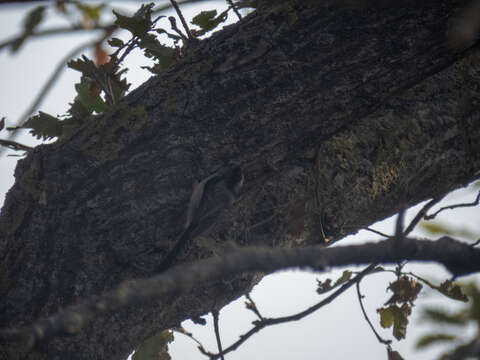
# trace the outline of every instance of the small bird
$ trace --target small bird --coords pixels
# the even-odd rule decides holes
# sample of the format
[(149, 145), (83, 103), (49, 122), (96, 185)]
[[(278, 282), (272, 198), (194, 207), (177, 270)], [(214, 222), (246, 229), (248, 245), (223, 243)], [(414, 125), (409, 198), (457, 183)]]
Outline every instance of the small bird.
[(191, 196), (187, 213), (187, 218), (184, 230), (177, 240), (174, 246), (160, 264), (157, 268), (156, 273), (161, 273), (171, 266), (176, 257), (189, 241), (209, 230), (219, 217), (222, 211), (230, 207), (233, 201), (237, 196), (243, 184), (244, 179), (243, 172), (240, 166), (235, 164), (230, 164), (204, 179), (195, 185)]

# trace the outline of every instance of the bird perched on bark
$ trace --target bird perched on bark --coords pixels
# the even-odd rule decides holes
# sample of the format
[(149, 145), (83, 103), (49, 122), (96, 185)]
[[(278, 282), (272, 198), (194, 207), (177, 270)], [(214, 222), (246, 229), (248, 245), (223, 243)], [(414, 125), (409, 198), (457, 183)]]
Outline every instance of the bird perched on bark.
[(222, 211), (229, 207), (238, 194), (243, 184), (244, 177), (241, 167), (237, 165), (231, 164), (222, 168), (218, 171), (199, 182), (195, 184), (189, 203), (185, 228), (173, 247), (157, 268), (157, 273), (163, 272), (170, 267), (177, 256), (187, 244), (191, 240), (210, 229), (220, 215)]

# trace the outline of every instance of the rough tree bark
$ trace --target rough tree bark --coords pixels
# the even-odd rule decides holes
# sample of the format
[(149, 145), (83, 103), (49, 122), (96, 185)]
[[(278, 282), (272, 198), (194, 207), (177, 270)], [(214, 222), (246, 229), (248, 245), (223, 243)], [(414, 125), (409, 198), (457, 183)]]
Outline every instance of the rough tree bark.
[[(88, 296), (98, 295), (125, 280), (148, 276), (165, 255), (183, 225), (193, 181), (205, 177), (230, 159), (241, 163), (247, 179), (241, 197), (208, 234), (198, 239), (178, 259), (183, 262), (211, 256), (222, 256), (227, 239), (242, 245), (288, 247), (325, 242), (320, 232), (320, 218), (328, 241), (336, 241), (360, 228), (428, 198), (440, 196), (477, 178), (480, 167), (478, 86), (480, 57), (474, 48), (454, 50), (447, 45), (446, 31), (462, 2), (441, 0), (424, 7), (384, 9), (310, 6), (286, 6), (260, 11), (221, 31), (191, 49), (184, 59), (131, 93), (128, 99), (130, 107), (144, 106), (146, 117), (118, 112), (81, 128), (70, 140), (37, 147), (16, 167), (16, 183), (9, 192), (0, 218), (0, 326), (28, 324)], [(243, 274), (174, 298), (167, 298), (125, 310), (107, 318), (99, 317), (76, 337), (61, 337), (39, 345), (29, 354), (18, 344), (0, 344), (0, 357), (38, 359), (118, 359), (126, 356), (147, 337), (188, 317), (201, 315), (239, 296), (253, 285), (260, 275)]]

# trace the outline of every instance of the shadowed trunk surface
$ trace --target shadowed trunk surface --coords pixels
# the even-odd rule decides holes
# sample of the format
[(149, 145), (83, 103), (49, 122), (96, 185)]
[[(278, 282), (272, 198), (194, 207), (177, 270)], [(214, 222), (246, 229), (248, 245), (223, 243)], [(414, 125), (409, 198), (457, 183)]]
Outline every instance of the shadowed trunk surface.
[[(123, 280), (150, 276), (182, 230), (193, 182), (206, 177), (231, 159), (240, 163), (246, 175), (242, 195), (209, 232), (196, 239), (179, 257), (179, 262), (223, 254), (227, 240), (238, 244), (289, 247), (322, 242), (320, 218), (329, 243), (396, 212), (401, 208), (448, 192), (476, 178), (480, 167), (478, 86), (480, 57), (474, 48), (456, 52), (447, 46), (446, 31), (461, 2), (439, 1), (426, 8), (360, 9), (315, 6), (258, 11), (187, 50), (186, 57), (157, 77), (152, 78), (127, 97), (131, 110), (120, 109), (80, 129), (70, 140), (37, 147), (16, 167), (16, 183), (9, 192), (0, 217), (0, 327), (27, 324), (80, 300), (116, 287)], [(78, 336), (56, 338), (25, 356), (17, 345), (0, 345), (1, 358), (68, 359), (123, 359), (146, 338), (185, 319), (200, 315), (241, 295), (257, 281), (260, 275), (242, 274), (176, 297), (128, 308), (110, 317), (99, 317)]]

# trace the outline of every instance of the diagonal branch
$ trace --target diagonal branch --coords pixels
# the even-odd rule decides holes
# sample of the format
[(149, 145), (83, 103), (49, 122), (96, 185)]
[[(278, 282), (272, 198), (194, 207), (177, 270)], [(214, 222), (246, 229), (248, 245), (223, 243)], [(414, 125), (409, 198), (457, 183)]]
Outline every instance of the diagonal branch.
[[(238, 250), (221, 258), (212, 258), (187, 265), (175, 267), (168, 271), (152, 278), (125, 282), (116, 289), (98, 297), (73, 305), (46, 319), (37, 322), (29, 327), (0, 330), (0, 338), (19, 339), (32, 346), (38, 342), (48, 340), (60, 335), (79, 333), (85, 325), (95, 317), (112, 313), (128, 305), (141, 303), (169, 295), (183, 293), (200, 284), (205, 284), (229, 275), (252, 271), (271, 272), (287, 268), (299, 267), (323, 271), (327, 267), (335, 267), (364, 264), (375, 262), (382, 263), (397, 263), (404, 260), (433, 261), (442, 264), (455, 275), (463, 275), (480, 271), (480, 250), (448, 237), (444, 237), (436, 241), (419, 240), (407, 237), (400, 245), (393, 238), (379, 243), (368, 243), (360, 245), (326, 248), (319, 246), (289, 249), (249, 248)], [(296, 317), (286, 317), (292, 319)]]
[(437, 197), (431, 200), (426, 204), (420, 210), (415, 217), (408, 226), (404, 233), (404, 236), (406, 236), (413, 231), (416, 226), (427, 213), (429, 209), (442, 200), (443, 196), (439, 197)]
[(425, 215), (425, 220), (431, 220), (434, 218), (441, 212), (448, 209), (452, 210), (453, 209), (463, 207), (471, 207), (476, 206), (479, 204), (480, 200), (480, 190), (477, 195), (475, 200), (473, 202), (467, 203), (456, 204), (443, 207), (438, 210), (434, 213), (430, 215)]
[(357, 295), (360, 307), (365, 319), (376, 337), (379, 342), (386, 345), (390, 345), (392, 341), (390, 340), (386, 340), (381, 337), (376, 330), (369, 318), (364, 307), (363, 302), (362, 300), (364, 296), (361, 294), (360, 289), (360, 281), (357, 281), (356, 284)]
[[(86, 28), (82, 26), (64, 27), (59, 27), (47, 29), (48, 30), (37, 31), (31, 34), (29, 34), (29, 38), (39, 38), (48, 36), (61, 35), (66, 35), (79, 32), (89, 32), (97, 30), (101, 30), (105, 32), (109, 32), (115, 29), (117, 26), (110, 24), (108, 25), (97, 25), (91, 28)], [(5, 40), (0, 43), (0, 50), (6, 47), (10, 46), (14, 44), (20, 40), (26, 35), (20, 34)]]
[(347, 282), (330, 295), (316, 304), (303, 311), (293, 315), (277, 318), (264, 318), (257, 314), (261, 320), (254, 322), (255, 326), (246, 333), (240, 336), (239, 340), (234, 343), (223, 351), (216, 354), (208, 354), (212, 360), (217, 359), (230, 352), (235, 350), (249, 338), (264, 328), (275, 325), (299, 320), (315, 312), (324, 306), (329, 304), (353, 285), (357, 283), (367, 275), (375, 270), (376, 264), (371, 264), (352, 279)]

